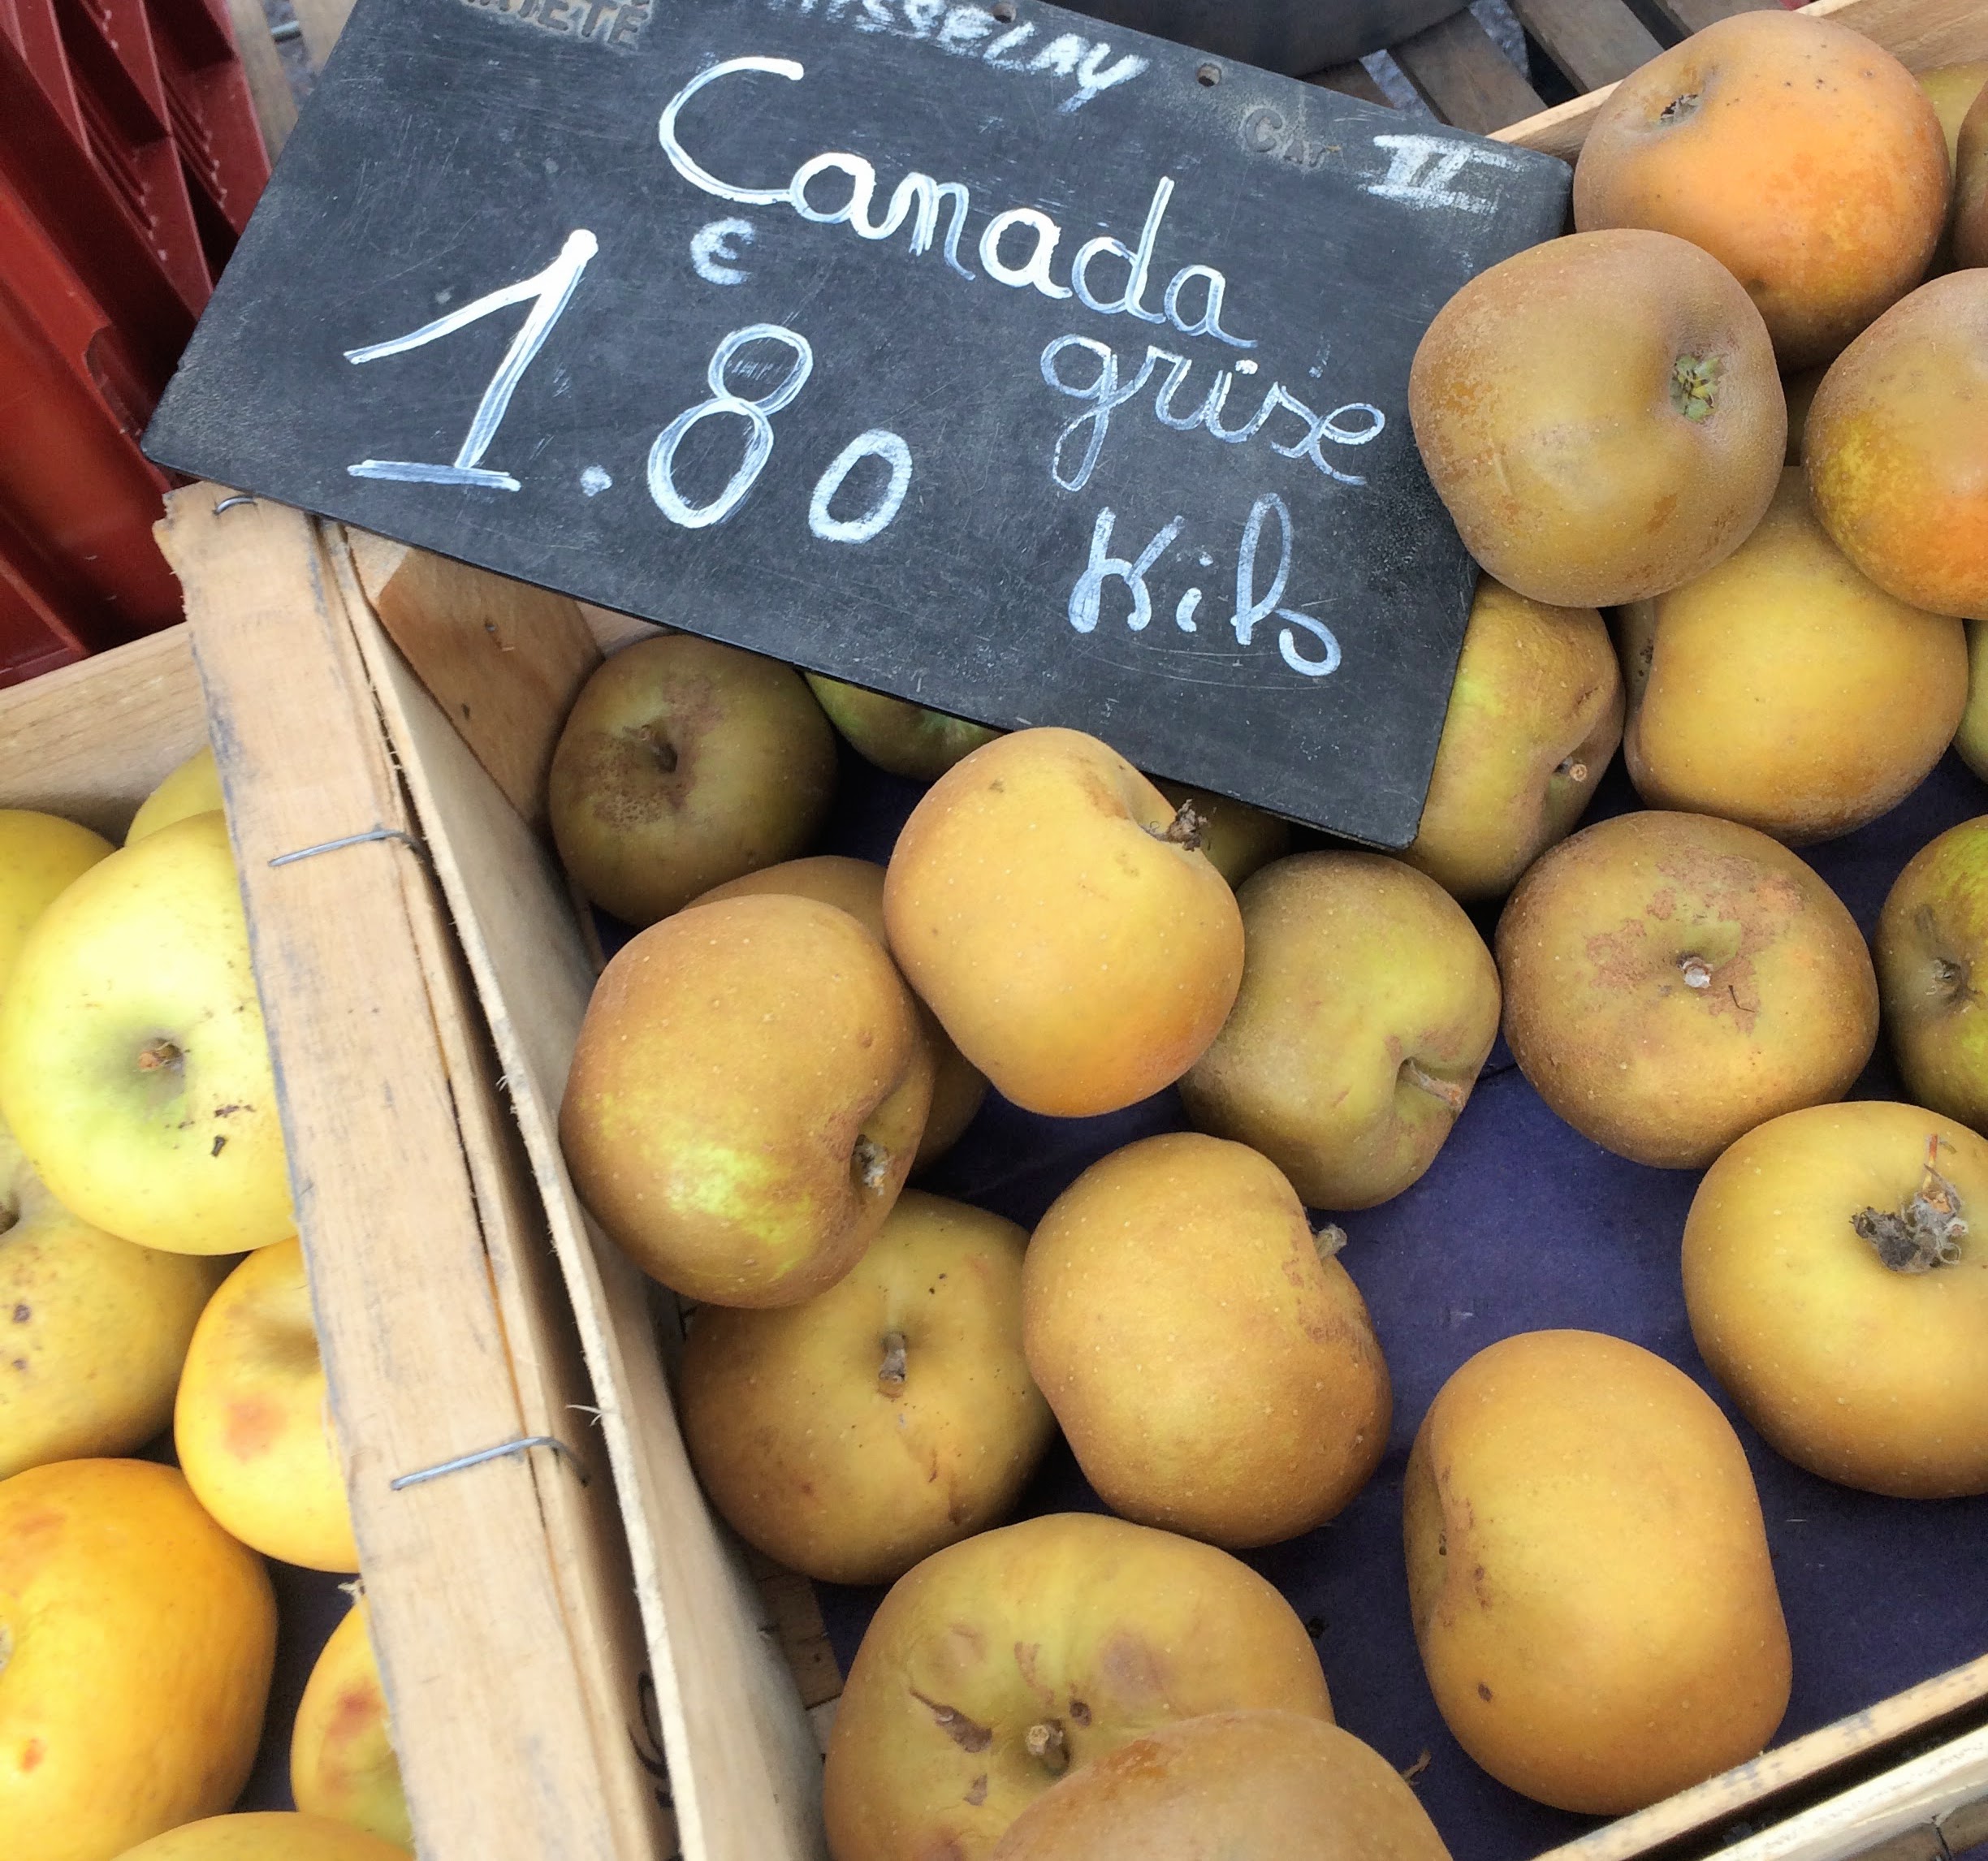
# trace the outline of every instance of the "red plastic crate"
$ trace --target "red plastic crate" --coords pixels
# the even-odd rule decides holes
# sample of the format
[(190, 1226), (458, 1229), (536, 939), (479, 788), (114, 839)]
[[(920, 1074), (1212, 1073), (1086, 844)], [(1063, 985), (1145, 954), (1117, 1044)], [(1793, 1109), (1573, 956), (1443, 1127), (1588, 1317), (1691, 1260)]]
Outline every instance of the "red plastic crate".
[(267, 161), (225, 14), (218, 0), (0, 0), (0, 684), (177, 620), (178, 589), (150, 538), (168, 481), (140, 457), (136, 442), (267, 178)]

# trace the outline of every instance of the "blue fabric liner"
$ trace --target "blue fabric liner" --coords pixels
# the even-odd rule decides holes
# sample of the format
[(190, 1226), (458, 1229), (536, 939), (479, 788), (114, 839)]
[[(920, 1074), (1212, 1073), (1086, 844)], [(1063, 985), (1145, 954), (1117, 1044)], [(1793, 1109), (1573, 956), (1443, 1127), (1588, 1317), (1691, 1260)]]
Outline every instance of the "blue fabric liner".
[[(1314, 1632), (1340, 1721), (1403, 1769), (1428, 1754), (1415, 1787), (1458, 1861), (1518, 1861), (1600, 1825), (1523, 1799), (1483, 1773), (1447, 1734), (1424, 1681), (1411, 1628), (1401, 1539), (1400, 1488), (1407, 1452), (1424, 1412), (1450, 1373), (1484, 1346), (1513, 1333), (1560, 1326), (1609, 1332), (1658, 1352), (1704, 1385), (1734, 1422), (1754, 1470), (1794, 1652), (1793, 1697), (1776, 1742), (1784, 1742), (1988, 1652), (1988, 1498), (1911, 1503), (1851, 1492), (1800, 1471), (1765, 1446), (1714, 1383), (1692, 1344), (1681, 1294), (1679, 1241), (1698, 1174), (1648, 1168), (1610, 1155), (1547, 1111), (1500, 1041), (1450, 1139), (1423, 1181), (1384, 1207), (1338, 1217), (1351, 1237), (1342, 1259), (1369, 1305), (1394, 1380), (1394, 1419), (1388, 1453), (1373, 1480), (1344, 1513), (1317, 1531), (1246, 1558), (1279, 1587)], [(921, 1184), (1032, 1227), (1056, 1195), (1088, 1164), (1133, 1138), (1186, 1126), (1172, 1091), (1106, 1118), (1063, 1120), (1031, 1116), (993, 1096), (957, 1147)], [(1869, 938), (1892, 880), (1914, 853), (1947, 827), (1988, 811), (1988, 790), (1951, 753), (1911, 797), (1875, 823), (1801, 854), (1839, 893)], [(919, 790), (845, 753), (836, 811), (820, 849), (884, 861)], [(1026, 1493), (1022, 1514), (1101, 1507), (1060, 1440)], [(883, 1591), (816, 1585), (832, 1647), (845, 1673)], [(1587, 821), (1639, 806), (1617, 758)], [(1904, 1097), (1882, 1043), (1852, 1097)], [(1496, 909), (1476, 914), (1489, 940)]]

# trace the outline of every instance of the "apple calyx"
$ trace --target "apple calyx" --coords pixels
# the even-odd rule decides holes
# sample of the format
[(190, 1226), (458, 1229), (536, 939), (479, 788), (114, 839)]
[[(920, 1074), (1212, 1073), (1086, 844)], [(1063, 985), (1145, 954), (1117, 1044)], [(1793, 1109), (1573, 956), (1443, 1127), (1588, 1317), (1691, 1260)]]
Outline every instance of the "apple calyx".
[(1060, 1720), (1051, 1719), (1030, 1725), (1025, 1735), (1025, 1745), (1028, 1753), (1057, 1776), (1067, 1771), (1070, 1761), (1066, 1736)]
[(1578, 784), (1584, 783), (1588, 779), (1590, 771), (1587, 764), (1571, 756), (1558, 764), (1554, 772), (1557, 775), (1562, 776)]
[(1694, 424), (1704, 421), (1714, 410), (1718, 398), (1717, 391), (1724, 367), (1722, 357), (1679, 355), (1675, 360), (1670, 379), (1669, 396), (1674, 410)]
[(650, 725), (645, 724), (638, 727), (631, 733), (633, 738), (648, 753), (659, 772), (664, 775), (675, 774), (681, 759), (676, 748)]
[(884, 1341), (884, 1350), (877, 1380), (885, 1394), (895, 1397), (902, 1393), (906, 1380), (906, 1341), (902, 1332), (893, 1330), (886, 1334)]
[(166, 1070), (184, 1071), (184, 1051), (166, 1037), (161, 1036), (155, 1038), (140, 1048), (136, 1062), (141, 1072)]
[(1660, 124), (1669, 125), (1683, 121), (1696, 113), (1702, 97), (1702, 91), (1691, 91), (1675, 96), (1665, 104), (1657, 114), (1657, 120)]
[(1329, 1223), (1312, 1232), (1312, 1237), (1316, 1250), (1321, 1262), (1329, 1259), (1340, 1252), (1346, 1244), (1348, 1237), (1345, 1230), (1336, 1224)]
[(857, 1140), (852, 1153), (852, 1168), (860, 1185), (864, 1190), (873, 1192), (881, 1190), (888, 1179), (892, 1164), (891, 1153), (885, 1146), (867, 1135), (861, 1135)]
[(1695, 955), (1680, 959), (1679, 966), (1686, 986), (1695, 991), (1703, 991), (1709, 986), (1712, 973), (1710, 966), (1701, 958)]
[(1173, 818), (1164, 829), (1147, 828), (1147, 831), (1164, 842), (1181, 846), (1190, 852), (1199, 850), (1204, 843), (1207, 818), (1198, 812), (1190, 801), (1182, 801)]
[(1916, 1274), (1960, 1263), (1963, 1254), (1960, 1237), (1969, 1231), (1956, 1190), (1934, 1167), (1940, 1138), (1935, 1135), (1929, 1139), (1927, 1158), (1919, 1189), (1896, 1212), (1867, 1207), (1853, 1217), (1854, 1230), (1874, 1249), (1883, 1264), (1895, 1273)]

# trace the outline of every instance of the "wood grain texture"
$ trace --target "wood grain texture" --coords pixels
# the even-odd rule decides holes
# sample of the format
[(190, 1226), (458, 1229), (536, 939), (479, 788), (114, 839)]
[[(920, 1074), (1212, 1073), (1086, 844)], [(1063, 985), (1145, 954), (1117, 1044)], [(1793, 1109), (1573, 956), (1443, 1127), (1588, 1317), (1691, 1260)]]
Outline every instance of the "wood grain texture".
[(294, 13), (300, 24), (313, 71), (322, 67), (352, 10), (355, 0), (292, 0)]
[(351, 560), (366, 599), (421, 682), (514, 806), (536, 824), (544, 822), (547, 774), (555, 746), (574, 697), (602, 656), (577, 603), (568, 597), (366, 533), (348, 533)]
[(296, 101), (261, 0), (227, 0), (227, 12), (253, 110), (268, 158), (273, 165), (295, 125), (297, 114)]
[(476, 760), (384, 637), (361, 622), (360, 633), (370, 674), (486, 1011), (541, 1192), (592, 1376), (628, 1531), (684, 1853), (692, 1861), (817, 1861), (823, 1851), (819, 1811), (819, 1764), (812, 1731), (737, 1547), (711, 1519), (691, 1472), (670, 1405), (644, 1276), (590, 1224), (573, 1190), (556, 1140), (556, 1113), (594, 971), (555, 862)]
[(1415, 88), (1439, 118), (1455, 127), (1485, 134), (1539, 112), (1542, 101), (1471, 14), (1461, 11), (1391, 48), (1393, 56)]
[(1390, 105), (1390, 100), (1361, 63), (1352, 62), (1326, 68), (1306, 78), (1304, 81), (1377, 104)]
[(120, 843), (138, 805), (162, 779), (208, 741), (205, 714), (188, 629), (182, 625), (46, 674), (0, 693), (0, 724), (6, 749), (0, 762), (0, 805), (59, 814)]
[(1744, 11), (1777, 9), (1779, 0), (1654, 0), (1657, 8), (1688, 36), (1720, 19)]
[(1513, 0), (1513, 11), (1523, 26), (1571, 82), (1584, 92), (1616, 81), (1659, 53), (1658, 41), (1621, 0)]
[[(1890, 50), (1911, 70), (1923, 71), (1943, 64), (1988, 58), (1988, 6), (1980, 0), (1815, 0), (1799, 11), (1808, 15), (1830, 18), (1863, 32)], [(1610, 86), (1491, 132), (1494, 137), (1559, 156), (1571, 163), (1577, 158), (1590, 123), (1614, 87)]]
[[(1743, 1817), (1757, 1820), (1762, 1805), (1785, 1792), (1988, 1699), (1988, 1655), (1775, 1749), (1760, 1757), (1541, 1856), (1538, 1861), (1623, 1861), (1683, 1837), (1717, 1828)], [(1722, 1861), (1745, 1850), (1722, 1850)]]
[(274, 857), (378, 826), (408, 826), (400, 789), (341, 602), (309, 519), (267, 503), (214, 515), (214, 487), (198, 486), (172, 494), (159, 542), (184, 585), (246, 905), (290, 1157), (292, 1178), (382, 1672), (417, 1839), (426, 1861), (640, 1861), (659, 1842), (623, 1738), (610, 1747), (593, 1710), (598, 1651), (577, 1633), (547, 1521), (550, 1485), (575, 1476), (542, 1449), (395, 1491), (392, 1478), (531, 1432), (492, 1276), (503, 1233), (480, 1206), (456, 1099), (475, 1087), (473, 1058), (439, 1024), (448, 991), (421, 960), (445, 933), (421, 856), (396, 840), (372, 841), (275, 867)]

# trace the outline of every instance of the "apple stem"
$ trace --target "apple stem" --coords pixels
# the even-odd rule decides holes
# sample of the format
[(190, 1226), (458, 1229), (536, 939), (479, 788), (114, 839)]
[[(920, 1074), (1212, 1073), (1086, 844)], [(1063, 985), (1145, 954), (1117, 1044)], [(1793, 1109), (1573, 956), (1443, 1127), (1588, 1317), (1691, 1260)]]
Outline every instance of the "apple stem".
[(1853, 1229), (1874, 1248), (1884, 1266), (1896, 1273), (1915, 1274), (1960, 1263), (1963, 1254), (1959, 1237), (1969, 1232), (1956, 1190), (1934, 1167), (1941, 1138), (1936, 1134), (1930, 1138), (1921, 1182), (1916, 1194), (1895, 1213), (1867, 1207), (1853, 1218)]
[(853, 1161), (858, 1177), (863, 1188), (871, 1191), (881, 1190), (888, 1178), (892, 1164), (891, 1153), (886, 1147), (867, 1135), (858, 1137), (853, 1152)]
[(894, 1396), (902, 1393), (906, 1379), (906, 1341), (902, 1332), (894, 1330), (886, 1334), (884, 1341), (884, 1352), (879, 1373), (879, 1382), (887, 1393)]
[(1437, 1097), (1450, 1107), (1453, 1115), (1460, 1113), (1468, 1097), (1470, 1089), (1467, 1085), (1442, 1078), (1426, 1070), (1411, 1056), (1402, 1063), (1400, 1074), (1407, 1082)]
[(1182, 801), (1171, 821), (1164, 830), (1147, 829), (1157, 838), (1169, 844), (1179, 845), (1190, 851), (1200, 850), (1204, 842), (1208, 819), (1196, 810), (1191, 801)]
[(1060, 1775), (1068, 1769), (1070, 1760), (1066, 1737), (1061, 1721), (1052, 1719), (1029, 1726), (1024, 1740), (1030, 1755), (1044, 1764), (1046, 1768)]
[(1335, 1224), (1329, 1223), (1313, 1232), (1312, 1237), (1319, 1259), (1323, 1261), (1331, 1259), (1342, 1250), (1346, 1244), (1348, 1237), (1345, 1230)]

